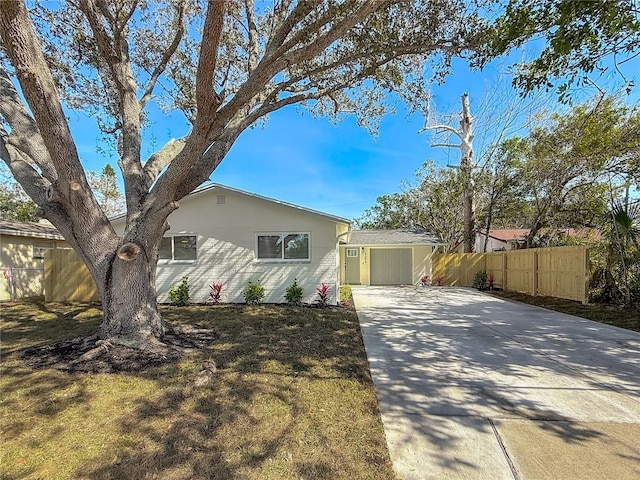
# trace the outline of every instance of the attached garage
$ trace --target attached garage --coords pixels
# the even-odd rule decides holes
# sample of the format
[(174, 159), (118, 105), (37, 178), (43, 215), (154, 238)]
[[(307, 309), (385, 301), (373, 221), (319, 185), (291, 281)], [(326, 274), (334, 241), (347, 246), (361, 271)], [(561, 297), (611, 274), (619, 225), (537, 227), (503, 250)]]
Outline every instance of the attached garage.
[(370, 285), (394, 285), (413, 284), (412, 275), (413, 272), (412, 259), (413, 248), (372, 248), (370, 251), (371, 273)]
[(438, 237), (423, 230), (400, 229), (402, 230), (358, 230), (350, 231), (343, 235), (340, 240), (341, 283), (355, 285), (409, 285), (418, 283), (423, 275), (431, 275), (431, 257), (437, 247), (444, 244)]

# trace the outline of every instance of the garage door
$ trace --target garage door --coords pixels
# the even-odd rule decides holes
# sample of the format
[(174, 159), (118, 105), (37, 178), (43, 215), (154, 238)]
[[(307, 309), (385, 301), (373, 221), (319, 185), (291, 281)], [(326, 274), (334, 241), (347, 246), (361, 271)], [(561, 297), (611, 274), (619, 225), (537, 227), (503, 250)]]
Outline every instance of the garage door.
[(408, 248), (390, 248), (388, 249), (371, 249), (370, 253), (371, 269), (371, 276), (370, 281), (371, 285), (389, 285), (412, 284), (412, 249)]

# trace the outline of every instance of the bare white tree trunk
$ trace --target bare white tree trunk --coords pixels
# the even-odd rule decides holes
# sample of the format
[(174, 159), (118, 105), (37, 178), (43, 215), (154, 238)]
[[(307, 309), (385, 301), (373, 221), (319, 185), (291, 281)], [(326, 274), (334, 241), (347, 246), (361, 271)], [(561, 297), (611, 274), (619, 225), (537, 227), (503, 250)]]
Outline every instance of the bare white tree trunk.
[(466, 92), (462, 97), (462, 118), (460, 122), (461, 158), (460, 168), (463, 177), (464, 187), (463, 199), (464, 209), (464, 253), (470, 253), (474, 251), (475, 229), (474, 206), (473, 198), (474, 196), (473, 173), (474, 164), (473, 161), (473, 128), (472, 117), (470, 113), (469, 98)]
[(463, 183), (463, 203), (464, 253), (470, 253), (474, 251), (475, 230), (474, 207), (473, 199), (474, 195), (473, 172), (474, 167), (473, 156), (473, 118), (470, 112), (469, 97), (467, 93), (461, 96), (462, 106), (462, 117), (460, 121), (460, 128), (458, 129), (446, 124), (440, 124), (425, 126), (419, 133), (429, 130), (442, 131), (455, 135), (460, 140), (460, 144), (442, 143), (435, 143), (430, 146), (437, 147), (458, 148), (461, 152), (461, 161), (459, 167), (462, 175)]

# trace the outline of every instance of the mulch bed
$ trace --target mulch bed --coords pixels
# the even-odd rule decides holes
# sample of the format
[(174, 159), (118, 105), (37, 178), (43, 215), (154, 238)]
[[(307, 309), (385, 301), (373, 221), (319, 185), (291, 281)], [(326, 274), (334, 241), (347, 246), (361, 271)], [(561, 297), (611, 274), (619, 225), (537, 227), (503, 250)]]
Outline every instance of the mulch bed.
[(205, 348), (218, 339), (218, 334), (214, 330), (185, 326), (170, 328), (162, 339), (163, 349), (139, 349), (117, 344), (102, 343), (103, 348), (96, 349), (100, 344), (96, 336), (78, 337), (54, 343), (25, 348), (21, 353), (21, 357), (29, 367), (38, 369), (51, 368), (71, 372), (102, 373), (137, 372), (175, 361), (183, 356), (185, 352)]

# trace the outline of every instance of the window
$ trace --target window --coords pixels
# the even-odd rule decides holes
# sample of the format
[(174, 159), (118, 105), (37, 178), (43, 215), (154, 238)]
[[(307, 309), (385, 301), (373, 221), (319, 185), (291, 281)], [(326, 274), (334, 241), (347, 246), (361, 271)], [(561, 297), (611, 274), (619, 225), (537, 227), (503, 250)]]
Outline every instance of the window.
[(174, 235), (176, 236), (164, 237), (162, 238), (159, 252), (159, 259), (163, 260), (184, 261), (193, 261), (197, 259), (197, 235)]
[(41, 242), (43, 243), (36, 243), (33, 247), (33, 259), (44, 259), (45, 254), (46, 250), (53, 249), (54, 247), (53, 243)]
[(349, 257), (358, 257), (358, 249), (356, 248), (347, 248), (346, 251), (346, 256)]
[(273, 234), (261, 234), (257, 235), (257, 258), (260, 260), (291, 261), (310, 260), (309, 239), (310, 233), (275, 233)]

